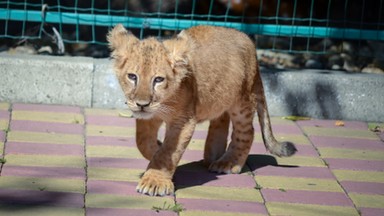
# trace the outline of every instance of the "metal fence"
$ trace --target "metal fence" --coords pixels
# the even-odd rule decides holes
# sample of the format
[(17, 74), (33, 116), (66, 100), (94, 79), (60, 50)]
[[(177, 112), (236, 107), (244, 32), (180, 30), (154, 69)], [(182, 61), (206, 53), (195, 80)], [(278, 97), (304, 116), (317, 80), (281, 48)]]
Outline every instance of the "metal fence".
[(161, 37), (169, 36), (182, 29), (197, 25), (209, 25), (224, 26), (238, 29), (251, 35), (256, 35), (257, 46), (265, 49), (284, 52), (319, 54), (329, 53), (329, 39), (338, 42), (348, 40), (352, 40), (360, 46), (370, 41), (381, 44), (384, 40), (384, 25), (383, 20), (384, 4), (383, 0), (245, 0), (115, 0), (43, 0), (39, 1), (14, 0), (10, 1), (0, 1), (0, 41), (19, 40), (30, 40), (48, 37), (64, 46), (70, 44), (91, 44), (102, 45), (106, 44), (105, 36), (109, 28), (118, 23), (122, 23), (133, 32), (139, 36), (154, 35)]

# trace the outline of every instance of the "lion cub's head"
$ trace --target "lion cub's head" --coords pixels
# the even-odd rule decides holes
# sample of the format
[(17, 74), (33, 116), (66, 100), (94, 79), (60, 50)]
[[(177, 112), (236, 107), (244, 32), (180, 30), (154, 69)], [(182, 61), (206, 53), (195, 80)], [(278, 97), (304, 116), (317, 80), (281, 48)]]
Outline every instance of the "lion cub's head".
[(170, 107), (164, 103), (174, 97), (183, 79), (188, 76), (189, 68), (189, 53), (192, 48), (191, 41), (188, 36), (182, 33), (175, 39), (161, 42), (152, 37), (141, 41), (119, 24), (110, 31), (107, 37), (111, 51), (113, 51), (111, 55), (114, 60), (114, 66), (119, 82), (126, 97), (128, 106), (131, 110), (136, 118), (146, 119), (151, 118), (154, 114), (165, 115), (170, 111)]

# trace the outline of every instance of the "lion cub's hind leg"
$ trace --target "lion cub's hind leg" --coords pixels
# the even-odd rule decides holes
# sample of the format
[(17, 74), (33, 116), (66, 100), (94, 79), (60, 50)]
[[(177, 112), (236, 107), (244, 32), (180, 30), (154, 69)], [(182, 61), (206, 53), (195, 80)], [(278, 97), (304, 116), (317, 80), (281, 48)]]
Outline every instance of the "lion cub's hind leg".
[(230, 143), (227, 150), (221, 158), (211, 164), (209, 168), (210, 171), (221, 173), (240, 173), (245, 163), (249, 153), (253, 140), (254, 136), (253, 119), (255, 112), (252, 107), (251, 103), (245, 103), (236, 105), (233, 109), (229, 110), (229, 114), (233, 125), (233, 130)]
[(210, 121), (210, 125), (208, 130), (208, 134), (205, 145), (204, 154), (204, 163), (208, 166), (218, 159), (225, 153), (227, 146), (227, 141), (230, 119), (229, 115), (226, 111), (218, 118)]
[(140, 119), (136, 119), (136, 143), (138, 148), (141, 153), (147, 160), (151, 160), (156, 151), (158, 150), (161, 144), (157, 137), (158, 137), (158, 131), (162, 123), (162, 120), (155, 118), (147, 120)]

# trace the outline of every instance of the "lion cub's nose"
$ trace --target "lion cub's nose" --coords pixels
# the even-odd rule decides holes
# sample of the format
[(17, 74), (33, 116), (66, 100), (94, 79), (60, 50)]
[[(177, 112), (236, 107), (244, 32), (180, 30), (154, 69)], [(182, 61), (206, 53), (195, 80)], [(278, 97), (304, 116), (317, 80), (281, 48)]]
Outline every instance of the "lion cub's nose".
[(141, 108), (143, 109), (144, 108), (149, 106), (150, 104), (150, 102), (146, 101), (136, 101), (136, 105)]

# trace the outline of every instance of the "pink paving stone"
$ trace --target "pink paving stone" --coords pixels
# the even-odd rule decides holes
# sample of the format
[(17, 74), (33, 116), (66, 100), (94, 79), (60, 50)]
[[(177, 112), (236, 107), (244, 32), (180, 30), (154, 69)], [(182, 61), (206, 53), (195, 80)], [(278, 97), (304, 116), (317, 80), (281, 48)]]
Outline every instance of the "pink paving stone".
[(363, 182), (344, 181), (342, 181), (341, 184), (344, 189), (349, 193), (355, 192), (356, 193), (369, 194), (384, 195), (384, 183)]
[(192, 139), (201, 139), (205, 140), (207, 136), (208, 132), (208, 131), (197, 130), (195, 131), (194, 132)]
[(9, 120), (10, 114), (8, 111), (0, 110), (0, 119), (4, 119)]
[(323, 147), (344, 148), (361, 149), (368, 150), (384, 150), (384, 144), (382, 141), (376, 140), (361, 139), (347, 138), (330, 137), (320, 136), (311, 136), (309, 137), (313, 144), (318, 147)]
[(86, 144), (89, 145), (97, 145), (116, 146), (121, 146), (132, 147), (136, 147), (136, 143), (135, 138), (128, 138), (110, 137), (91, 136), (87, 136), (86, 139)]
[(355, 170), (376, 171), (384, 171), (384, 161), (377, 161), (363, 160), (343, 159), (329, 158), (325, 158), (325, 160), (330, 168), (333, 169), (340, 169)]
[(87, 193), (109, 194), (122, 195), (137, 196), (141, 196), (136, 190), (137, 183), (135, 182), (112, 181), (104, 181), (92, 180), (88, 180), (87, 185)]
[(328, 168), (322, 167), (296, 167), (290, 168), (284, 167), (266, 166), (255, 170), (255, 175), (258, 176), (273, 176), (292, 177), (296, 177), (324, 179), (335, 179), (335, 178), (332, 173)]
[(74, 134), (82, 134), (84, 130), (83, 125), (77, 124), (54, 123), (44, 122), (29, 121), (25, 121), (13, 120), (11, 126), (11, 130), (18, 131), (22, 131), (43, 132), (55, 133)]
[[(276, 124), (272, 124), (272, 129), (275, 134), (302, 134), (302, 132), (300, 128), (298, 126), (294, 125), (288, 125)], [(254, 124), (255, 132), (256, 133), (261, 133), (261, 132), (259, 124)]]
[(335, 126), (336, 120), (307, 120), (305, 121), (297, 121), (297, 124), (302, 127), (305, 126), (321, 127), (332, 128), (340, 128), (359, 129), (366, 130), (368, 127), (367, 123), (355, 121), (342, 121), (344, 122), (344, 126)]
[(177, 198), (177, 203), (181, 204), (185, 207), (186, 211), (190, 210), (215, 211), (226, 212), (241, 213), (268, 214), (265, 207), (262, 203), (250, 202), (235, 201), (223, 200), (217, 200), (197, 199)]
[(332, 192), (310, 191), (306, 191), (290, 190), (282, 191), (274, 189), (262, 189), (261, 191), (266, 202), (282, 202), (293, 203), (322, 205), (345, 206), (349, 206), (353, 207), (353, 203), (351, 201), (344, 193), (336, 192)]
[(13, 110), (17, 111), (18, 110), (27, 111), (31, 111), (50, 112), (63, 112), (76, 113), (81, 114), (81, 108), (77, 107), (70, 106), (56, 105), (51, 105), (33, 104), (13, 104), (12, 109)]
[(255, 183), (253, 177), (249, 175), (231, 174), (222, 174), (212, 173), (207, 170), (199, 171), (193, 171), (177, 170), (173, 178), (173, 180), (177, 186), (213, 186), (232, 187), (235, 185), (238, 187), (254, 187)]
[(42, 191), (24, 190), (4, 189), (0, 189), (0, 205), (15, 206), (21, 205), (24, 206), (31, 206), (35, 207), (44, 206), (56, 206), (65, 207), (82, 208), (84, 205), (84, 195), (79, 193), (57, 192)]
[(182, 160), (193, 161), (199, 161), (203, 159), (203, 153), (204, 155), (203, 151), (195, 150), (186, 150), (183, 155), (182, 158)]
[(88, 167), (97, 167), (116, 168), (137, 169), (141, 169), (145, 170), (147, 167), (149, 163), (150, 162), (145, 159), (141, 159), (121, 158), (108, 158), (102, 157), (104, 158), (98, 158), (88, 157), (87, 159), (88, 163)]
[(86, 123), (92, 125), (99, 125), (110, 126), (129, 127), (134, 127), (136, 126), (135, 119), (133, 118), (128, 118), (116, 116), (103, 116), (87, 115), (86, 118)]
[[(89, 216), (109, 216), (107, 215), (114, 216), (177, 216), (178, 214), (174, 212), (170, 211), (161, 211), (157, 212), (154, 210), (131, 209), (127, 209), (107, 208), (86, 208), (86, 215)], [(127, 206), (128, 208), (128, 203)]]
[(5, 150), (6, 154), (24, 154), (47, 155), (66, 155), (83, 156), (84, 154), (84, 150), (83, 146), (78, 145), (58, 144), (47, 144), (35, 143), (13, 142), (7, 142)]
[[(300, 156), (304, 156), (319, 157), (319, 155), (316, 149), (311, 145), (295, 145), (298, 151), (297, 151), (295, 155)], [(250, 154), (269, 154), (265, 147), (263, 143), (261, 143), (255, 142), (251, 147)]]
[(0, 131), (0, 142), (4, 142), (5, 140), (5, 132), (4, 131)]
[(375, 208), (360, 208), (359, 211), (360, 209), (361, 216), (380, 216), (384, 215), (384, 208), (379, 208), (381, 209)]
[(85, 179), (85, 170), (82, 168), (73, 168), (51, 167), (33, 167), (27, 166), (29, 167), (21, 166), (14, 166), (8, 165), (6, 164), (3, 168), (2, 172), (2, 176), (24, 176), (28, 177), (45, 178), (57, 178), (80, 179)]

